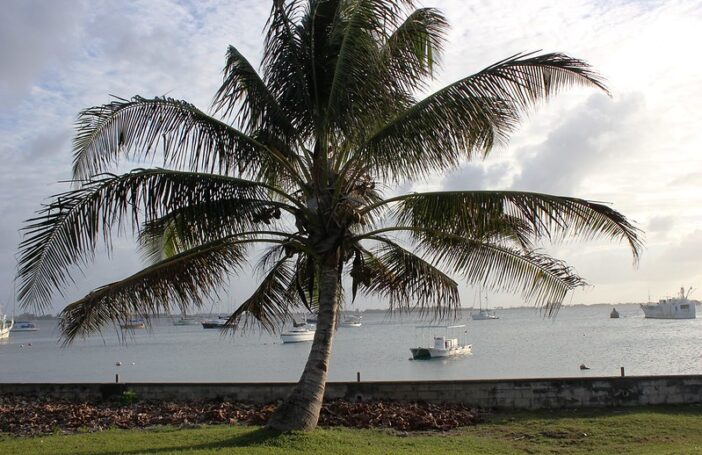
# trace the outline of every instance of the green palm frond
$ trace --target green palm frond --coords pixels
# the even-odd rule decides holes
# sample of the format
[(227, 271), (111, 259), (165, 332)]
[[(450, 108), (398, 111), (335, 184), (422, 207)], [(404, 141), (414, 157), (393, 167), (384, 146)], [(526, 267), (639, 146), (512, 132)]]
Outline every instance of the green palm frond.
[(246, 329), (249, 325), (254, 324), (270, 332), (274, 332), (286, 322), (291, 319), (293, 313), (299, 309), (294, 302), (287, 298), (287, 290), (294, 277), (295, 272), (293, 260), (283, 257), (277, 261), (262, 280), (255, 292), (238, 308), (234, 312), (227, 321), (227, 327), (234, 329)]
[[(310, 93), (310, 78), (307, 72), (310, 64), (310, 55), (300, 35), (299, 26), (296, 22), (302, 13), (303, 7), (300, 1), (286, 1), (274, 0), (266, 26), (266, 33), (262, 58), (263, 78), (265, 83), (298, 132), (301, 142), (305, 141), (313, 134), (313, 103)], [(327, 5), (331, 2), (318, 2)]]
[(441, 12), (433, 8), (420, 8), (411, 13), (401, 25), (397, 28), (384, 45), (382, 51), (383, 63), (391, 75), (390, 79), (406, 92), (410, 93), (425, 86), (427, 78), (432, 76), (434, 68), (440, 60), (448, 24)]
[(279, 138), (294, 138), (295, 131), (282, 108), (262, 79), (244, 56), (234, 46), (229, 46), (227, 53), (227, 62), (224, 71), (224, 80), (215, 97), (213, 104), (217, 112), (227, 117), (233, 115), (248, 133), (260, 130), (266, 131)]
[(510, 292), (520, 292), (525, 300), (533, 302), (537, 305), (545, 307), (549, 315), (556, 311), (565, 298), (567, 292), (587, 283), (570, 267), (564, 262), (534, 251), (525, 252), (507, 247), (435, 232), (415, 230), (414, 234), (419, 240), (419, 247), (436, 264), (462, 276), (471, 284), (478, 285), (488, 288)]
[(279, 172), (291, 172), (290, 158), (275, 153), (253, 138), (219, 120), (209, 116), (187, 102), (168, 98), (152, 98), (135, 97), (131, 100), (118, 100), (108, 104), (87, 109), (80, 113), (77, 123), (77, 134), (74, 141), (73, 173), (76, 179), (84, 179), (107, 170), (122, 154), (134, 159), (144, 160), (154, 157), (159, 150), (163, 151), (165, 165), (193, 171), (216, 171), (224, 174), (235, 173), (250, 175), (259, 171), (263, 165), (274, 165)]
[(363, 292), (370, 295), (377, 295), (388, 300), (390, 309), (402, 311), (417, 308), (422, 312), (432, 312), (439, 317), (454, 315), (460, 306), (460, 301), (457, 282), (430, 263), (387, 238), (374, 236), (373, 240), (379, 241), (383, 244), (370, 251), (365, 249), (356, 258), (360, 265), (352, 268), (350, 273), (355, 286), (358, 285)]
[(176, 255), (188, 249), (187, 242), (187, 234), (180, 229), (184, 224), (169, 223), (165, 223), (156, 229), (154, 224), (149, 224), (148, 228), (142, 229), (139, 233), (138, 245), (146, 262), (151, 264), (155, 264), (165, 259)]
[(157, 219), (176, 210), (194, 206), (206, 202), (237, 199), (266, 201), (266, 187), (255, 182), (223, 176), (156, 169), (152, 170), (137, 170), (120, 176), (104, 175), (85, 182), (81, 187), (55, 196), (53, 201), (38, 212), (38, 216), (27, 221), (28, 225), (23, 229), (25, 237), (20, 246), (20, 252), (18, 277), (20, 284), (18, 297), (23, 306), (32, 305), (42, 310), (49, 306), (53, 288), (60, 288), (70, 280), (69, 265), (79, 265), (92, 255), (100, 238), (110, 249), (112, 227), (121, 225), (125, 217), (131, 216), (133, 230), (137, 230), (141, 217), (146, 222)]
[(556, 53), (542, 55), (518, 54), (447, 86), (410, 107), (388, 122), (378, 127), (350, 158), (350, 162), (360, 161), (383, 177), (396, 180), (420, 178), (436, 172), (457, 167), (462, 159), (471, 159), (475, 153), (487, 153), (495, 144), (506, 141), (509, 134), (515, 130), (522, 115), (537, 103), (565, 88), (574, 85), (588, 85), (607, 91), (601, 79), (586, 62)]
[(190, 306), (201, 307), (205, 298), (215, 293), (226, 281), (228, 274), (237, 270), (246, 261), (245, 248), (245, 241), (225, 239), (188, 250), (161, 261), (123, 280), (96, 289), (80, 300), (70, 304), (60, 314), (60, 324), (62, 336), (65, 343), (69, 343), (77, 337), (83, 337), (93, 333), (99, 333), (105, 325), (126, 323), (129, 318), (137, 315), (148, 320), (151, 315), (171, 311), (172, 305), (176, 305), (182, 309)]
[(379, 120), (386, 114), (389, 107), (397, 104), (399, 96), (397, 92), (393, 93), (391, 81), (393, 75), (385, 71), (379, 39), (385, 39), (389, 30), (393, 30), (400, 21), (403, 10), (403, 2), (380, 0), (353, 0), (341, 3), (335, 23), (330, 35), (328, 60), (333, 69), (326, 78), (317, 77), (317, 92), (321, 102), (326, 101), (326, 106), (320, 106), (329, 126), (340, 129), (346, 135), (358, 135), (359, 129), (372, 118)]
[(636, 262), (642, 248), (641, 231), (618, 212), (608, 206), (580, 199), (527, 192), (455, 191), (412, 194), (390, 199), (365, 209), (371, 211), (381, 206), (395, 203), (392, 212), (399, 226), (410, 226), (479, 239), (482, 233), (495, 232), (512, 233), (528, 245), (528, 239), (554, 238), (567, 236), (584, 240), (602, 237), (628, 242)]

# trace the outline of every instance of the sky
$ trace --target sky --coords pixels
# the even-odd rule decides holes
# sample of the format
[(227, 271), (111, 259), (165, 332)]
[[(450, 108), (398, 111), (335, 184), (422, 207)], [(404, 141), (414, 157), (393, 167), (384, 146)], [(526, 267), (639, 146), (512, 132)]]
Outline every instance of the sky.
[[(702, 38), (702, 1), (505, 0), (501, 1), (424, 0), (418, 4), (442, 9), (451, 24), (442, 65), (430, 90), (434, 90), (515, 53), (527, 51), (563, 52), (589, 62), (606, 78), (611, 97), (590, 89), (571, 89), (534, 110), (509, 142), (481, 161), (466, 163), (457, 171), (405, 186), (411, 190), (476, 189), (536, 191), (609, 203), (636, 223), (645, 233), (646, 246), (637, 266), (625, 245), (604, 241), (542, 245), (545, 251), (568, 261), (591, 285), (571, 293), (566, 304), (638, 302), (670, 296), (681, 286), (702, 288), (702, 61), (696, 58)], [(271, 3), (261, 0), (195, 1), (153, 0), (121, 2), (93, 0), (3, 0), (0, 20), (0, 303), (9, 312), (13, 307), (13, 282), (21, 226), (50, 196), (66, 188), (60, 182), (71, 177), (71, 145), (73, 123), (79, 110), (111, 101), (111, 96), (168, 96), (189, 101), (206, 110), (220, 82), (226, 47), (233, 43), (252, 63), (260, 60), (263, 29)], [(136, 272), (144, 265), (131, 238), (117, 241), (112, 255), (100, 254), (82, 277), (54, 299), (54, 313), (93, 288)], [(216, 304), (215, 311), (231, 310), (255, 289), (255, 273), (232, 280), (228, 296)], [(508, 307), (525, 305), (518, 295), (492, 294), (491, 305)], [(462, 305), (471, 307), (476, 291), (461, 281)], [(383, 307), (380, 301), (362, 299), (355, 304), (360, 308)], [(692, 296), (702, 298), (702, 289)]]

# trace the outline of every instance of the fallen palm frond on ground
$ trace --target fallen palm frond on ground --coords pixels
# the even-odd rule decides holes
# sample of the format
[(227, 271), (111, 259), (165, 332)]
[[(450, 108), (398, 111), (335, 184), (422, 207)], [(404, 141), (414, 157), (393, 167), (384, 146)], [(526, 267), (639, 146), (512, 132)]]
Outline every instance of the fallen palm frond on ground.
[[(264, 424), (276, 408), (278, 404), (256, 405), (226, 402), (139, 402), (128, 404), (122, 402), (80, 403), (63, 400), (30, 399), (22, 397), (0, 396), (0, 431), (16, 435), (32, 435), (56, 432), (99, 431), (111, 428), (142, 428), (159, 425), (170, 425), (181, 426), (197, 424), (242, 424), (259, 425)], [(403, 403), (373, 401), (352, 403), (347, 401), (335, 400), (324, 404), (320, 418), (320, 426), (341, 426), (355, 428), (388, 428), (400, 431), (445, 431), (464, 426), (474, 425), (478, 420), (478, 414), (476, 410), (466, 406), (453, 404)]]

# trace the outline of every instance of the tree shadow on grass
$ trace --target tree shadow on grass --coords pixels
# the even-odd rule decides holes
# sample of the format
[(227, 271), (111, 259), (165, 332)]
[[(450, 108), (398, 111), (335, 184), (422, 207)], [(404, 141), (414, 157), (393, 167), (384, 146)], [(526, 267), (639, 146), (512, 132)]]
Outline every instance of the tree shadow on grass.
[(257, 446), (275, 446), (274, 442), (278, 439), (286, 436), (274, 431), (263, 428), (259, 428), (230, 438), (213, 440), (213, 441), (201, 444), (187, 444), (180, 446), (173, 446), (131, 450), (115, 452), (95, 452), (95, 455), (119, 455), (142, 454), (176, 453), (181, 452), (189, 452), (197, 450), (219, 449), (226, 448), (241, 448)]

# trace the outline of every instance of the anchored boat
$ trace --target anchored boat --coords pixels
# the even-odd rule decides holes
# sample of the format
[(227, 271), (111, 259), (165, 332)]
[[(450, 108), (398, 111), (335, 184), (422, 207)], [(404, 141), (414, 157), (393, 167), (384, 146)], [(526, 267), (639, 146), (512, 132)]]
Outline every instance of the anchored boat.
[(658, 302), (654, 304), (650, 303), (640, 305), (645, 315), (645, 318), (666, 319), (696, 319), (696, 310), (694, 301), (689, 300), (689, 296), (693, 289), (689, 288), (687, 291), (681, 286), (679, 296), (672, 298), (662, 299)]
[(4, 313), (0, 319), (0, 340), (2, 339), (9, 338), (10, 331), (11, 331), (13, 327), (14, 322), (11, 318), (8, 322), (7, 317)]
[(495, 320), (499, 318), (493, 310), (489, 310), (488, 303), (488, 298), (486, 294), (485, 301), (485, 308), (483, 308), (482, 303), (483, 299), (482, 298), (482, 293), (480, 290), (479, 295), (479, 308), (477, 312), (470, 312), (471, 319), (476, 320)]
[(291, 343), (313, 341), (315, 333), (315, 328), (310, 327), (306, 324), (296, 324), (293, 328), (281, 334), (281, 339), (283, 343)]
[(36, 331), (38, 330), (37, 325), (30, 321), (15, 321), (13, 328), (10, 330), (13, 332), (29, 332)]
[(121, 323), (121, 328), (126, 330), (141, 329), (145, 329), (145, 323), (143, 319), (141, 318), (131, 318), (133, 319), (129, 319), (126, 323), (122, 324)]
[(351, 315), (353, 316), (349, 316), (345, 317), (339, 325), (342, 327), (362, 327), (361, 316), (357, 315)]
[(422, 360), (436, 358), (444, 358), (462, 355), (466, 355), (472, 353), (472, 345), (466, 344), (464, 339), (460, 343), (458, 337), (451, 337), (448, 333), (455, 333), (456, 330), (463, 329), (463, 339), (467, 332), (464, 325), (428, 325), (424, 326), (417, 326), (417, 329), (424, 330), (430, 330), (433, 332), (443, 329), (445, 334), (440, 336), (433, 335), (433, 345), (426, 347), (421, 346), (414, 348), (410, 348), (413, 358), (417, 360)]

